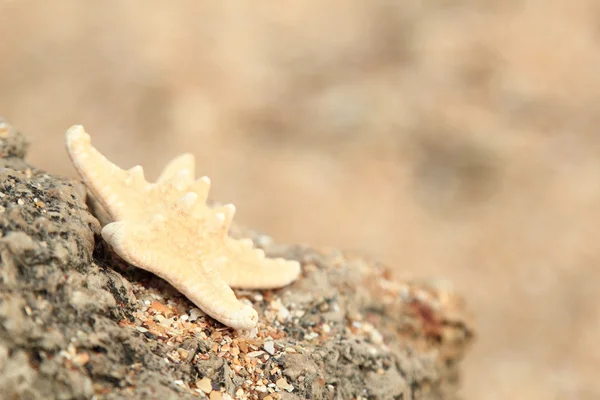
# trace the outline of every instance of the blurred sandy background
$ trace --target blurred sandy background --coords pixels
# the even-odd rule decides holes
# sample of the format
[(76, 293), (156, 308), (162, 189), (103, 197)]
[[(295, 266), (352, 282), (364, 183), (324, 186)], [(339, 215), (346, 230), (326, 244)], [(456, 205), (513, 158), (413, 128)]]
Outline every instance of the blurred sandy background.
[(54, 173), (74, 175), (63, 147), (64, 131), (74, 123), (84, 124), (100, 150), (122, 167), (142, 164), (152, 179), (168, 160), (185, 150), (197, 155), (197, 172), (213, 179), (213, 199), (238, 205), (237, 222), (268, 232), (279, 241), (328, 245), (362, 252), (392, 265), (399, 277), (440, 277), (449, 279), (465, 295), (477, 318), (478, 340), (465, 363), (463, 395), (468, 399), (600, 399), (600, 246), (600, 3), (595, 0), (479, 0), (331, 1), (214, 3), (205, 2), (111, 1), (102, 2), (17, 0), (0, 2), (0, 114), (34, 141), (28, 160)]

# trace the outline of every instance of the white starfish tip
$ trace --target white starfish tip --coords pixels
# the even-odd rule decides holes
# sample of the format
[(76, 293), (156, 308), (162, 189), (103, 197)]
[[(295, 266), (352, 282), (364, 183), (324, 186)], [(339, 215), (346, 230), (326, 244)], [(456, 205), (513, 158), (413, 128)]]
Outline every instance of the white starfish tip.
[(300, 275), (302, 271), (301, 265), (298, 261), (294, 260), (291, 260), (281, 259), (281, 261), (279, 262), (282, 267), (282, 269), (287, 269), (289, 272), (287, 285), (295, 281)]
[(82, 125), (75, 125), (67, 130), (66, 134), (66, 138), (67, 146), (71, 147), (73, 143), (77, 141), (81, 141), (90, 142), (91, 140), (90, 135), (87, 133)]
[(89, 136), (85, 131), (83, 125), (72, 125), (67, 131), (67, 136), (76, 137), (74, 136), (81, 135), (85, 135)]
[(298, 261), (294, 260), (290, 260), (282, 259), (282, 262), (288, 263), (288, 264), (295, 273), (296, 271), (296, 277), (300, 274), (301, 270), (301, 265)]
[(143, 175), (143, 167), (140, 165), (136, 165), (128, 170), (128, 172), (132, 175)]
[(227, 325), (235, 329), (250, 329), (256, 326), (258, 319), (258, 315), (256, 311), (253, 307), (248, 305), (244, 305), (240, 310), (235, 313), (222, 321)]
[(195, 204), (198, 198), (198, 194), (194, 192), (188, 192), (178, 200), (178, 204), (180, 204), (183, 208), (188, 209), (192, 208)]
[(128, 175), (125, 179), (124, 183), (128, 186), (130, 186), (133, 184), (137, 183), (141, 183), (145, 184), (143, 167), (139, 166), (141, 165), (136, 165), (128, 170)]

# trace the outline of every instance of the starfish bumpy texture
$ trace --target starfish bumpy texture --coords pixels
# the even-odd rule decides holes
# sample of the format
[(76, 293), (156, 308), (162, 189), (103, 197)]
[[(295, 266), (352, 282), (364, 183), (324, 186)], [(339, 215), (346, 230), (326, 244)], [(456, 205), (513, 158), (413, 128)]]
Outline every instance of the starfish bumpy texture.
[(237, 329), (249, 329), (256, 325), (259, 316), (251, 306), (242, 304), (236, 297), (231, 288), (260, 289), (280, 288), (292, 282), (300, 275), (300, 264), (296, 261), (266, 258), (263, 249), (254, 249), (251, 239), (236, 240), (227, 235), (235, 210), (232, 204), (211, 209), (206, 203), (211, 181), (206, 177), (194, 180), (194, 157), (190, 154), (183, 154), (169, 163), (155, 183), (146, 182), (141, 165), (125, 171), (112, 163), (92, 146), (90, 137), (81, 126), (74, 126), (66, 132), (67, 150), (75, 167), (89, 190), (105, 211), (102, 236), (120, 257), (131, 264), (155, 274), (166, 280), (207, 314), (224, 324)]

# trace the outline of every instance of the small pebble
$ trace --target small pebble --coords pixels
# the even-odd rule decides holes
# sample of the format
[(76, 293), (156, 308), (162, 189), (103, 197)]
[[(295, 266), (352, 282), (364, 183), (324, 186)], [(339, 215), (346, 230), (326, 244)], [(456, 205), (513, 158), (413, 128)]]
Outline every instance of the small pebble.
[(210, 379), (206, 377), (196, 382), (195, 385), (196, 387), (205, 393), (208, 394), (212, 392), (212, 383)]
[(209, 399), (212, 400), (222, 400), (223, 398), (223, 396), (221, 392), (219, 391), (212, 391), (209, 396)]
[(187, 360), (188, 356), (189, 356), (189, 352), (186, 350), (182, 348), (178, 348), (177, 351), (179, 355), (182, 360)]
[(281, 378), (276, 381), (276, 383), (277, 387), (281, 389), (285, 390), (289, 392), (293, 391), (294, 388), (293, 385), (289, 384), (285, 378)]
[(275, 353), (275, 349), (274, 342), (270, 340), (269, 341), (265, 341), (263, 348), (265, 351), (271, 355), (274, 355)]
[(198, 318), (204, 315), (204, 312), (197, 308), (194, 308), (190, 310), (189, 315), (189, 321), (192, 322), (196, 321)]
[(256, 386), (255, 389), (258, 392), (263, 393), (267, 393), (267, 387), (262, 385), (258, 385), (260, 386)]
[(290, 318), (290, 313), (288, 309), (284, 306), (281, 306), (277, 311), (277, 320), (281, 323), (285, 322), (286, 321)]

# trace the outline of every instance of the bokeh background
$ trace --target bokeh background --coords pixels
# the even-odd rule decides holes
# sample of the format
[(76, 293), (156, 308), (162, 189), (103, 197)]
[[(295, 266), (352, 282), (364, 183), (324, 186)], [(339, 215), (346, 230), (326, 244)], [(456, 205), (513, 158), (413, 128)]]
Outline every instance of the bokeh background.
[(465, 363), (463, 393), (466, 399), (600, 399), (600, 246), (600, 3), (595, 0), (372, 0), (346, 0), (282, 2), (118, 1), (89, 2), (79, 1), (0, 0), (0, 114), (32, 139), (29, 161), (53, 173), (75, 176), (64, 149), (64, 131), (74, 123), (84, 124), (99, 149), (123, 168), (142, 163), (152, 179), (169, 159), (186, 150), (197, 155), (197, 173), (213, 178), (212, 199), (238, 205), (237, 222), (269, 233), (279, 242), (312, 244), (354, 250), (388, 263), (399, 277), (436, 277), (450, 280), (465, 297), (476, 317), (478, 338)]

